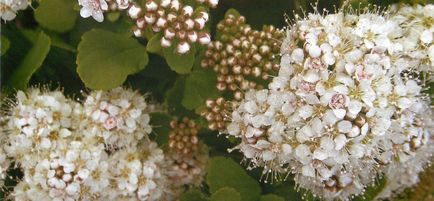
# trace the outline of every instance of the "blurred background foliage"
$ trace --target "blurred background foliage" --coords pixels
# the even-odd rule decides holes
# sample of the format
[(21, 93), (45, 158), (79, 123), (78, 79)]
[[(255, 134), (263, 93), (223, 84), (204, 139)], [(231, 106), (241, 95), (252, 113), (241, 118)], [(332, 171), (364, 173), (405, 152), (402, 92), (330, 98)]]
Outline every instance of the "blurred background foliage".
[[(103, 23), (99, 23), (91, 18), (83, 19), (78, 14), (77, 4), (67, 3), (69, 20), (64, 21), (60, 27), (43, 24), (47, 17), (37, 10), (42, 2), (32, 2), (33, 8), (20, 12), (15, 20), (7, 23), (1, 22), (2, 49), (0, 82), (2, 90), (1, 96), (6, 96), (16, 89), (25, 88), (28, 80), (28, 85), (46, 85), (52, 88), (62, 88), (66, 94), (73, 97), (80, 98), (82, 90), (86, 90), (85, 86), (77, 73), (77, 47), (84, 33), (92, 29), (97, 28), (123, 34), (129, 35), (131, 23), (126, 15), (110, 14)], [(199, 136), (210, 148), (210, 154), (213, 158), (209, 165), (206, 185), (201, 189), (191, 189), (183, 195), (182, 201), (203, 200), (247, 200), (276, 201), (289, 200), (293, 201), (305, 199), (310, 200), (316, 200), (306, 192), (295, 190), (294, 183), (289, 179), (284, 182), (277, 182), (271, 183), (257, 182), (261, 175), (261, 170), (257, 169), (245, 172), (245, 164), (237, 162), (242, 161), (242, 156), (236, 152), (228, 153), (227, 149), (234, 147), (233, 141), (203, 128)], [(184, 98), (186, 84), (191, 77), (187, 74), (178, 74), (171, 70), (165, 59), (157, 54), (149, 54), (149, 61), (146, 68), (128, 76), (125, 85), (149, 94), (150, 99), (154, 102), (164, 104), (168, 110), (168, 114), (153, 114), (152, 125), (157, 125), (154, 130), (156, 140), (163, 146), (167, 140), (168, 124), (173, 118), (187, 116), (203, 123), (204, 121), (195, 111), (185, 108), (181, 102)], [(318, 10), (326, 9), (332, 12), (343, 4), (342, 0), (321, 0), (317, 1), (303, 0), (220, 0), (218, 7), (211, 10), (211, 33), (215, 34), (216, 24), (223, 19), (225, 12), (232, 7), (246, 17), (248, 23), (255, 29), (260, 29), (264, 25), (273, 25), (279, 28), (286, 26), (285, 18), (291, 18), (296, 14), (312, 11), (312, 5), (317, 4)], [(414, 188), (407, 190), (395, 199), (400, 200), (434, 200), (434, 169), (430, 168), (422, 177), (422, 182)], [(349, 2), (355, 9), (373, 4), (381, 6), (386, 6), (396, 3), (434, 3), (434, 0), (354, 0)], [(369, 190), (371, 195), (358, 198), (355, 200), (372, 200), (381, 188), (381, 184)], [(10, 175), (14, 176), (6, 181), (6, 186), (11, 189), (16, 178), (22, 176), (15, 170), (11, 170)], [(137, 39), (144, 47), (147, 43), (147, 39)], [(31, 65), (24, 63), (28, 58)], [(42, 58), (39, 65), (35, 61)], [(48, 16), (49, 19), (57, 16)]]

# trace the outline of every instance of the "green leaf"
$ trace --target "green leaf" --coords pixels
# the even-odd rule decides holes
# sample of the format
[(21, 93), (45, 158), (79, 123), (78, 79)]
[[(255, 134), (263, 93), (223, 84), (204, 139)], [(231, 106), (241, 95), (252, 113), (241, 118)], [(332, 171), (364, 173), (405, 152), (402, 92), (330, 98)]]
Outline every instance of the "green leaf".
[(379, 193), (383, 190), (387, 183), (387, 181), (386, 177), (384, 177), (378, 181), (373, 186), (369, 186), (365, 191), (364, 194), (357, 197), (352, 200), (356, 201), (370, 201), (375, 200), (375, 199)]
[(143, 46), (133, 38), (122, 34), (119, 34), (104, 30), (94, 29), (84, 34), (81, 41), (78, 46), (77, 65), (77, 71), (80, 77), (87, 87), (94, 89), (102, 89), (107, 90), (118, 86), (122, 84), (130, 74), (136, 73), (145, 68), (148, 62), (148, 56), (145, 47)]
[(269, 194), (261, 196), (260, 201), (285, 201), (284, 198), (281, 197), (273, 194)]
[(190, 189), (190, 190), (186, 192), (181, 195), (180, 201), (206, 201), (208, 200), (202, 192), (197, 189)]
[(0, 50), (1, 55), (4, 55), (6, 53), (10, 46), (10, 42), (5, 36), (1, 35), (1, 42), (0, 47), (1, 45), (1, 50)]
[(172, 46), (167, 48), (163, 48), (163, 54), (168, 64), (172, 70), (180, 74), (185, 74), (190, 73), (194, 63), (195, 59), (195, 55), (196, 51), (194, 46), (191, 47), (190, 51), (186, 54), (183, 55), (176, 53), (176, 45), (172, 43)]
[(205, 103), (206, 100), (210, 98), (218, 98), (219, 93), (216, 87), (217, 79), (215, 74), (213, 71), (207, 70), (200, 68), (196, 68), (186, 79), (184, 92), (184, 96), (182, 100), (182, 105), (186, 108), (191, 110), (195, 109)]
[(147, 44), (147, 48), (146, 48), (148, 52), (153, 53), (160, 53), (162, 51), (162, 47), (160, 41), (162, 37), (162, 35), (163, 34), (159, 33), (151, 37)]
[(155, 141), (161, 146), (163, 146), (168, 143), (170, 127), (170, 122), (172, 121), (172, 117), (166, 114), (162, 113), (152, 113), (151, 116), (150, 125), (152, 125), (153, 129), (153, 133), (155, 133)]
[(211, 201), (241, 201), (241, 197), (239, 192), (238, 192), (233, 188), (232, 188), (225, 187), (220, 189), (211, 195)]
[(70, 30), (74, 27), (76, 20), (77, 16), (77, 12), (73, 10), (73, 8), (75, 1), (67, 0), (42, 0), (37, 8), (34, 13), (36, 21), (42, 26), (49, 29), (59, 32), (65, 32)]
[(258, 182), (254, 179), (249, 176), (241, 166), (229, 158), (221, 157), (213, 157), (209, 162), (207, 166), (207, 172), (206, 181), (210, 189), (210, 193), (215, 193), (220, 189), (226, 187), (230, 187), (236, 189), (240, 194), (243, 201), (255, 201), (259, 200), (261, 189)]
[(118, 20), (120, 18), (121, 14), (122, 13), (118, 11), (116, 12), (110, 12), (107, 14), (107, 18), (110, 22), (114, 22)]
[(17, 89), (25, 89), (31, 77), (42, 64), (46, 57), (50, 49), (51, 41), (49, 37), (45, 33), (41, 31), (38, 36), (33, 46), (29, 52), (28, 52), (23, 60), (16, 70), (13, 72), (9, 81), (10, 86)]

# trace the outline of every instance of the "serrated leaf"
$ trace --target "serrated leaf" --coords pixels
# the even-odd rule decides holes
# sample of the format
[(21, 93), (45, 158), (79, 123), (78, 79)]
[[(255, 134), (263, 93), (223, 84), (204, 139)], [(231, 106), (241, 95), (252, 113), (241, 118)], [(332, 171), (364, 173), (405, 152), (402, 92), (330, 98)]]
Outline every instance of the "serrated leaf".
[(4, 55), (6, 53), (10, 46), (10, 42), (5, 36), (1, 35), (1, 42), (0, 47), (1, 45), (1, 50), (0, 50), (1, 55)]
[(163, 48), (163, 55), (171, 69), (179, 74), (185, 74), (190, 73), (194, 63), (195, 59), (195, 55), (196, 51), (194, 46), (191, 47), (190, 51), (186, 54), (182, 55), (176, 52), (176, 45), (172, 43), (172, 46), (167, 48)]
[(148, 41), (147, 46), (146, 48), (148, 52), (153, 53), (160, 53), (162, 51), (162, 47), (160, 42), (162, 35), (163, 34), (159, 33), (151, 37), (152, 38)]
[(201, 68), (196, 68), (186, 79), (184, 92), (184, 96), (182, 100), (182, 105), (189, 110), (193, 110), (205, 103), (206, 100), (210, 98), (214, 98), (218, 97), (219, 93), (216, 87), (217, 80), (216, 76), (214, 72), (209, 70), (205, 70)]
[(25, 89), (31, 77), (36, 71), (36, 70), (40, 68), (48, 53), (50, 49), (51, 43), (50, 37), (45, 34), (42, 30), (38, 35), (38, 36), (33, 46), (22, 61), (18, 68), (13, 72), (9, 81), (10, 86), (16, 89)]
[(241, 201), (241, 197), (239, 192), (238, 192), (233, 188), (225, 187), (218, 190), (214, 193), (211, 196), (211, 201)]
[(94, 89), (100, 89), (107, 90), (121, 85), (126, 79), (128, 75), (132, 74), (144, 69), (148, 62), (148, 56), (145, 47), (133, 38), (125, 35), (103, 30), (95, 29), (84, 34), (81, 41), (78, 46), (77, 65), (77, 71), (80, 77), (87, 87)]
[(42, 26), (48, 29), (53, 30), (59, 32), (65, 32), (70, 30), (74, 27), (77, 16), (78, 13), (73, 9), (75, 1), (67, 0), (42, 0), (39, 5), (36, 9), (34, 13), (36, 21)]
[(273, 194), (269, 194), (261, 196), (260, 201), (285, 201), (284, 198), (281, 197)]
[(154, 140), (159, 144), (157, 145), (163, 146), (168, 143), (170, 127), (170, 122), (172, 121), (172, 117), (166, 114), (162, 113), (152, 113), (151, 116), (150, 125), (152, 125), (153, 129), (153, 133), (155, 134), (155, 138)]
[(220, 157), (213, 157), (209, 162), (207, 166), (207, 172), (206, 181), (210, 189), (210, 193), (215, 193), (220, 189), (226, 187), (230, 187), (236, 189), (240, 193), (242, 201), (255, 201), (259, 200), (261, 189), (258, 182), (254, 179), (249, 176), (242, 167), (230, 158)]
[(202, 192), (196, 189), (191, 189), (181, 195), (180, 201), (208, 201), (208, 200)]

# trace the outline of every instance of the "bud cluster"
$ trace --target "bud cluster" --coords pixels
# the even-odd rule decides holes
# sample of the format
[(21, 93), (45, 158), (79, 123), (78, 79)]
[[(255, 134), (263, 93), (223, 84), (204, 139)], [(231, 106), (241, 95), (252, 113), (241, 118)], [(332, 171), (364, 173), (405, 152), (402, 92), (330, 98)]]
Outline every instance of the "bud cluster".
[(230, 112), (233, 106), (236, 102), (226, 101), (223, 97), (219, 97), (215, 100), (209, 98), (206, 102), (206, 108), (201, 112), (201, 116), (205, 118), (208, 122), (208, 126), (210, 130), (216, 130), (220, 132), (222, 132), (226, 131), (227, 124), (230, 122)]
[(181, 122), (173, 121), (170, 124), (172, 129), (169, 134), (169, 145), (170, 149), (174, 150), (181, 155), (190, 155), (198, 150), (198, 143), (199, 141), (197, 135), (199, 131), (200, 127), (194, 121), (189, 119), (190, 118), (184, 117)]
[(217, 72), (217, 76), (218, 82), (216, 88), (221, 91), (228, 91), (232, 92), (235, 99), (240, 100), (242, 97), (243, 91), (254, 88), (263, 88), (263, 84), (270, 80), (270, 74), (276, 74), (279, 68), (279, 58), (275, 55), (278, 55), (280, 50), (280, 41), (282, 41), (284, 35), (282, 31), (272, 26), (264, 26), (261, 31), (254, 30), (248, 25), (247, 25), (243, 16), (237, 16), (228, 13), (224, 20), (217, 25), (217, 29), (221, 34), (216, 41), (209, 44), (208, 49), (205, 54), (205, 58), (202, 62), (202, 67), (206, 68), (210, 68)]
[(202, 183), (205, 172), (206, 164), (208, 160), (208, 150), (205, 144), (201, 143), (198, 139), (197, 135), (200, 128), (194, 121), (186, 117), (179, 122), (177, 121), (172, 121), (170, 125), (172, 129), (169, 133), (169, 147), (167, 151), (168, 171), (167, 175), (169, 180), (172, 181), (171, 185), (171, 189), (175, 192), (181, 191), (184, 185), (191, 185), (198, 186)]
[(196, 0), (196, 2), (201, 3), (203, 3), (212, 8), (213, 8), (217, 7), (219, 0)]
[(135, 25), (133, 28), (134, 35), (138, 37), (142, 36), (146, 29), (150, 28), (153, 32), (157, 33), (161, 32), (162, 36), (160, 41), (162, 47), (166, 48), (176, 44), (176, 52), (180, 54), (185, 54), (189, 52), (193, 44), (198, 43), (204, 45), (209, 44), (211, 40), (210, 35), (207, 31), (204, 30), (205, 25), (209, 18), (209, 14), (205, 10), (198, 8), (194, 9), (192, 6), (184, 5), (177, 0), (163, 0), (159, 2), (154, 0), (148, 0), (143, 6), (136, 4), (132, 4), (128, 10), (129, 16), (135, 21)]

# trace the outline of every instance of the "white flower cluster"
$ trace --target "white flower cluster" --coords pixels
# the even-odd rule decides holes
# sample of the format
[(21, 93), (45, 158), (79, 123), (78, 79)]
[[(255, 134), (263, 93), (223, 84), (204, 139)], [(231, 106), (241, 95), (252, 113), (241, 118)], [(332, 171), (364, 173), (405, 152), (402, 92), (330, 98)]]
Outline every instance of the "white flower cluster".
[[(145, 99), (138, 93), (121, 88), (117, 88), (109, 91), (97, 91), (89, 93), (83, 104), (67, 98), (59, 91), (49, 91), (37, 89), (31, 89), (26, 93), (19, 91), (14, 102), (6, 116), (6, 124), (2, 126), (6, 136), (5, 150), (8, 157), (14, 161), (24, 172), (24, 178), (15, 188), (11, 195), (15, 200), (116, 200), (120, 199), (137, 200), (161, 200), (168, 190), (164, 170), (164, 158), (163, 151), (157, 147), (156, 143), (150, 141), (148, 135), (151, 130), (149, 123), (149, 116)], [(0, 173), (4, 173), (5, 158), (0, 153)]]
[[(403, 37), (398, 39), (399, 43), (402, 44), (404, 55), (409, 61), (409, 65), (413, 68), (429, 73), (430, 77), (434, 72), (434, 5), (429, 4), (425, 6), (420, 5), (410, 6), (398, 6), (392, 7), (391, 12), (393, 16), (392, 20), (398, 22), (403, 29)], [(434, 77), (431, 77), (431, 82), (432, 80)]]
[(161, 32), (163, 35), (160, 42), (162, 47), (166, 48), (172, 46), (175, 41), (177, 41), (176, 46), (176, 52), (180, 54), (185, 54), (189, 52), (195, 42), (205, 46), (210, 43), (211, 39), (209, 33), (204, 30), (206, 22), (209, 20), (209, 14), (203, 9), (194, 8), (189, 5), (184, 5), (178, 0), (163, 0), (159, 2), (154, 0), (149, 0), (143, 7), (138, 4), (131, 5), (128, 11), (129, 16), (134, 20), (136, 25), (133, 29), (134, 35), (138, 37), (142, 36), (146, 29), (150, 29), (154, 32)]
[(399, 171), (411, 170), (417, 174), (429, 160), (433, 152), (433, 121), (427, 98), (422, 92), (423, 83), (413, 75), (419, 73), (411, 67), (400, 40), (406, 31), (397, 21), (377, 13), (350, 14), (341, 12), (335, 14), (321, 15), (317, 13), (310, 14), (304, 19), (297, 18), (294, 25), (289, 28), (281, 49), (282, 58), (279, 75), (274, 78), (268, 89), (248, 92), (239, 106), (232, 114), (232, 121), (228, 126), (228, 134), (241, 139), (241, 143), (237, 147), (251, 163), (255, 167), (264, 167), (264, 174), (275, 173), (293, 173), (296, 184), (326, 199), (343, 199), (363, 193), (365, 187), (375, 181), (377, 174), (383, 171), (392, 176)]
[(81, 125), (82, 127), (86, 127), (86, 133), (98, 136), (104, 139), (105, 144), (113, 148), (122, 148), (128, 146), (135, 146), (145, 135), (149, 134), (152, 130), (151, 126), (149, 125), (150, 117), (147, 110), (147, 104), (144, 97), (137, 92), (120, 88), (116, 88), (108, 92), (98, 91), (91, 92), (87, 97), (84, 103), (84, 115), (91, 118), (91, 121), (86, 121), (87, 125)]
[[(104, 20), (104, 12), (108, 12), (110, 10), (124, 10), (128, 8), (130, 4), (130, 0), (78, 0), (78, 4), (81, 6), (80, 13), (81, 17), (86, 18), (90, 17), (91, 16), (98, 22), (103, 22)], [(110, 3), (110, 8), (109, 6)]]
[(14, 19), (15, 19), (16, 15), (19, 10), (24, 10), (28, 7), (30, 3), (29, 0), (0, 0), (0, 18), (5, 21), (10, 21)]

